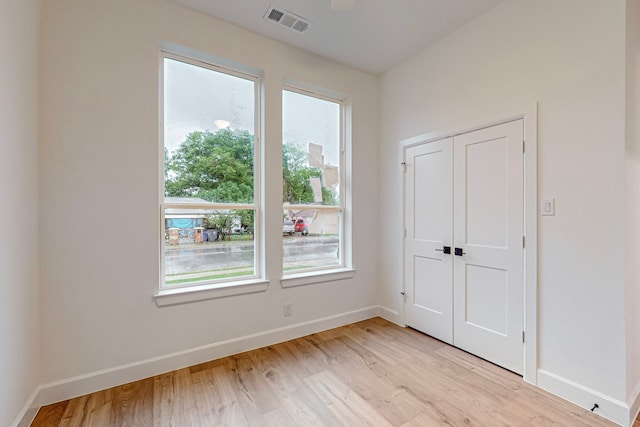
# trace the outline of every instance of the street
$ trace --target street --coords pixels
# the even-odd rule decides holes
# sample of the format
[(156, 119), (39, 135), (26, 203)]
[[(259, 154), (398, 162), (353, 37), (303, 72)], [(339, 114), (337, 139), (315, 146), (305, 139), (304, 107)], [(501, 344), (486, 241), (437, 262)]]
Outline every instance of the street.
[[(165, 273), (168, 281), (183, 278), (196, 278), (200, 276), (208, 276), (218, 273), (249, 270), (253, 264), (254, 256), (253, 241), (243, 241), (221, 242), (217, 241), (200, 244), (192, 244), (177, 246), (166, 246), (165, 253)], [(315, 236), (294, 236), (292, 237), (284, 237), (283, 252), (285, 269), (298, 268), (308, 268), (316, 266), (338, 264), (338, 238), (334, 236), (327, 237)]]

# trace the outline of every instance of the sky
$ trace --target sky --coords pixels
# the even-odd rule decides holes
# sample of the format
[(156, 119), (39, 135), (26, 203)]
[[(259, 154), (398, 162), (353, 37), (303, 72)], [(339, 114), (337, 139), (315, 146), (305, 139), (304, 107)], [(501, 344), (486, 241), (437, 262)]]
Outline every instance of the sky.
[(165, 59), (164, 78), (165, 82), (164, 93), (165, 146), (171, 153), (186, 139), (186, 135), (194, 131), (201, 131), (205, 130), (216, 131), (220, 129), (215, 125), (214, 120), (225, 120), (231, 123), (230, 128), (234, 129), (247, 130), (253, 134), (255, 129), (254, 112), (254, 85), (253, 81), (237, 78), (233, 76), (169, 59)]
[[(204, 68), (165, 58), (164, 77), (164, 121), (164, 143), (170, 153), (184, 141), (187, 134), (196, 130), (209, 130), (214, 132), (218, 130), (214, 120), (225, 120), (231, 123), (230, 128), (244, 130), (255, 133), (254, 102), (255, 91), (253, 81), (240, 78)], [(285, 141), (299, 144), (306, 148), (309, 142), (322, 145), (325, 164), (338, 165), (339, 157), (339, 105), (291, 91), (283, 91), (283, 137)]]

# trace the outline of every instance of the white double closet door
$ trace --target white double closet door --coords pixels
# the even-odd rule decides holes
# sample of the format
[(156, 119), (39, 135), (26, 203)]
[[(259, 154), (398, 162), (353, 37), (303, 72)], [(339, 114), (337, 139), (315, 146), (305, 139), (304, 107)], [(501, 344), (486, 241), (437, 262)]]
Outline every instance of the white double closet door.
[(405, 309), (407, 325), (517, 373), (523, 373), (524, 208), (523, 119), (452, 137), (405, 148)]

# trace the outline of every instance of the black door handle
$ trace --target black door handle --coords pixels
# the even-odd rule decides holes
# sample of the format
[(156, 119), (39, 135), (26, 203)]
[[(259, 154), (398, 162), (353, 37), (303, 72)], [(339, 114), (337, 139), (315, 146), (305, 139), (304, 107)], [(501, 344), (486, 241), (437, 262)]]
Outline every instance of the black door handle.
[(466, 254), (466, 253), (462, 251), (464, 250), (461, 248), (455, 248), (455, 255), (457, 256), (461, 256)]
[(435, 251), (445, 252), (443, 253), (445, 254), (451, 254), (451, 247), (449, 246), (443, 246), (443, 249), (435, 249)]

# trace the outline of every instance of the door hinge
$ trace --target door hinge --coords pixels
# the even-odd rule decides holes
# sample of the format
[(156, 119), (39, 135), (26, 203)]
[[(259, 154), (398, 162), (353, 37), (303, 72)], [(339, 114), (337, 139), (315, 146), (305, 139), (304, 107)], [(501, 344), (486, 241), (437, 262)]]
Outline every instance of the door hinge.
[(525, 153), (525, 142), (523, 139), (522, 146), (522, 152)]
[(522, 334), (522, 342), (525, 343), (525, 332), (523, 329)]
[(525, 236), (522, 236), (522, 246), (523, 248), (527, 247), (524, 245), (526, 245)]
[(407, 236), (407, 230), (405, 227), (403, 230), (403, 237), (406, 238)]

